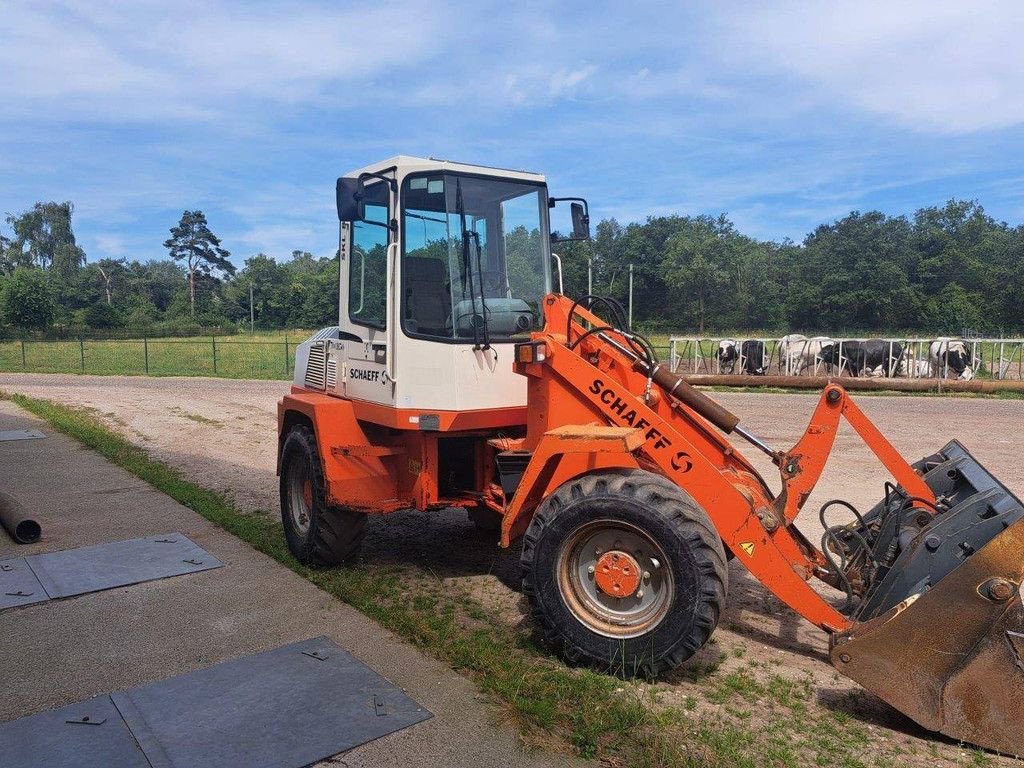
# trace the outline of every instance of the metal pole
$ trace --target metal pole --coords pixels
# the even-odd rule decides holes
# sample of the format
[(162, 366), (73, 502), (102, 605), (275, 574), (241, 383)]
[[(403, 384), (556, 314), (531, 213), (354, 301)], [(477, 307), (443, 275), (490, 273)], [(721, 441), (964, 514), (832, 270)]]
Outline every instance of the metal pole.
[(213, 372), (216, 376), (217, 373), (217, 360), (216, 341), (216, 337), (212, 335), (211, 339), (212, 343), (212, 350)]
[(27, 368), (26, 356), (25, 341), (23, 337), (21, 340), (21, 351), (23, 364), (23, 368)]
[(285, 371), (286, 377), (289, 373), (290, 358), (289, 347), (289, 343), (288, 338), (289, 337), (285, 336), (284, 348), (285, 362)]
[(144, 353), (145, 371), (146, 375), (149, 375), (149, 366), (148, 343), (148, 337), (144, 337)]
[(253, 292), (253, 284), (250, 280), (249, 290), (250, 308), (250, 334), (253, 335), (254, 333), (254, 315)]
[(593, 292), (592, 285), (592, 258), (588, 256), (588, 287), (587, 294), (591, 296)]
[(84, 341), (84, 338), (80, 337), (80, 351), (81, 369), (83, 373), (85, 370)]
[(629, 292), (628, 297), (628, 322), (631, 329), (633, 325), (633, 264), (629, 263), (628, 280)]

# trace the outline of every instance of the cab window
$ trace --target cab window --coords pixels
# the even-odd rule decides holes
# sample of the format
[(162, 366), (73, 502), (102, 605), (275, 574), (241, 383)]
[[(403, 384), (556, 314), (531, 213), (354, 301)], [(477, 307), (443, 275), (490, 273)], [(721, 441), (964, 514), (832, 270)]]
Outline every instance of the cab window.
[(351, 246), (351, 258), (349, 266), (348, 303), (349, 318), (354, 323), (381, 329), (386, 328), (386, 317), (387, 303), (386, 288), (388, 229), (381, 225), (389, 221), (386, 184), (377, 183), (366, 187), (364, 220), (352, 223)]

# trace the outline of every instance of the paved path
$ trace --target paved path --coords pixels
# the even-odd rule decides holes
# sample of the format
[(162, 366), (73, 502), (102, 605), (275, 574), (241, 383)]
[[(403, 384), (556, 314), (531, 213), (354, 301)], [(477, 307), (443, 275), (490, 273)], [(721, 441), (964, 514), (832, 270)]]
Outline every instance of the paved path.
[(0, 486), (36, 512), (45, 532), (41, 543), (18, 547), (0, 530), (0, 559), (176, 531), (183, 533), (227, 565), (223, 568), (0, 612), (0, 720), (7, 720), (105, 693), (207, 667), (214, 663), (324, 634), (398, 685), (434, 713), (434, 718), (356, 749), (323, 765), (368, 766), (554, 766), (574, 763), (562, 755), (524, 753), (512, 728), (495, 726), (495, 713), (471, 682), (414, 649), (361, 614), (149, 486), (62, 435), (9, 402), (0, 402), (0, 430), (37, 428), (47, 433), (47, 439), (0, 443)]

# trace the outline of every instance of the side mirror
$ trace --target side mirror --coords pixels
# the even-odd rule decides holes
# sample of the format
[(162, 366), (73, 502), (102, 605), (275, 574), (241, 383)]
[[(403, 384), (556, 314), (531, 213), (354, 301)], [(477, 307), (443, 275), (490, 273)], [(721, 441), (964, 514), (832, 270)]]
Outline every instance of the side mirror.
[(574, 238), (585, 240), (590, 240), (590, 223), (589, 216), (583, 204), (578, 202), (573, 202), (570, 207)]
[(365, 210), (363, 185), (361, 180), (343, 177), (337, 179), (336, 192), (336, 201), (338, 217), (341, 222), (353, 222), (360, 221), (364, 218)]

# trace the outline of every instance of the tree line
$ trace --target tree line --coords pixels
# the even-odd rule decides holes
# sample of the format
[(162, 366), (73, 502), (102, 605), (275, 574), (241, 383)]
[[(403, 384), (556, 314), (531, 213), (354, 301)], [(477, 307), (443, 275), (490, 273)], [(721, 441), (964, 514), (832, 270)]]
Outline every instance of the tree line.
[[(802, 242), (760, 240), (740, 233), (727, 216), (659, 216), (623, 226), (613, 218), (598, 223), (591, 242), (557, 242), (553, 248), (561, 256), (566, 294), (580, 296), (587, 292), (589, 265), (593, 292), (628, 302), (628, 265), (633, 264), (635, 326), (652, 330), (708, 333), (745, 331), (825, 333), (852, 332), (961, 333), (966, 327), (981, 333), (1024, 333), (1024, 228), (995, 220), (977, 202), (952, 200), (944, 205), (920, 209), (912, 216), (890, 216), (877, 211), (853, 213), (810, 232)], [(259, 252), (237, 269), (201, 211), (185, 211), (165, 243), (168, 259), (146, 261), (106, 258), (90, 261), (73, 236), (71, 203), (47, 202), (6, 218), (8, 233), (0, 232), (0, 322), (8, 332), (41, 331), (72, 333), (121, 328), (158, 333), (189, 333), (201, 328), (239, 329), (249, 324), (251, 286), (256, 327), (263, 329), (314, 328), (336, 323), (338, 300), (338, 261), (297, 250), (281, 261)]]

